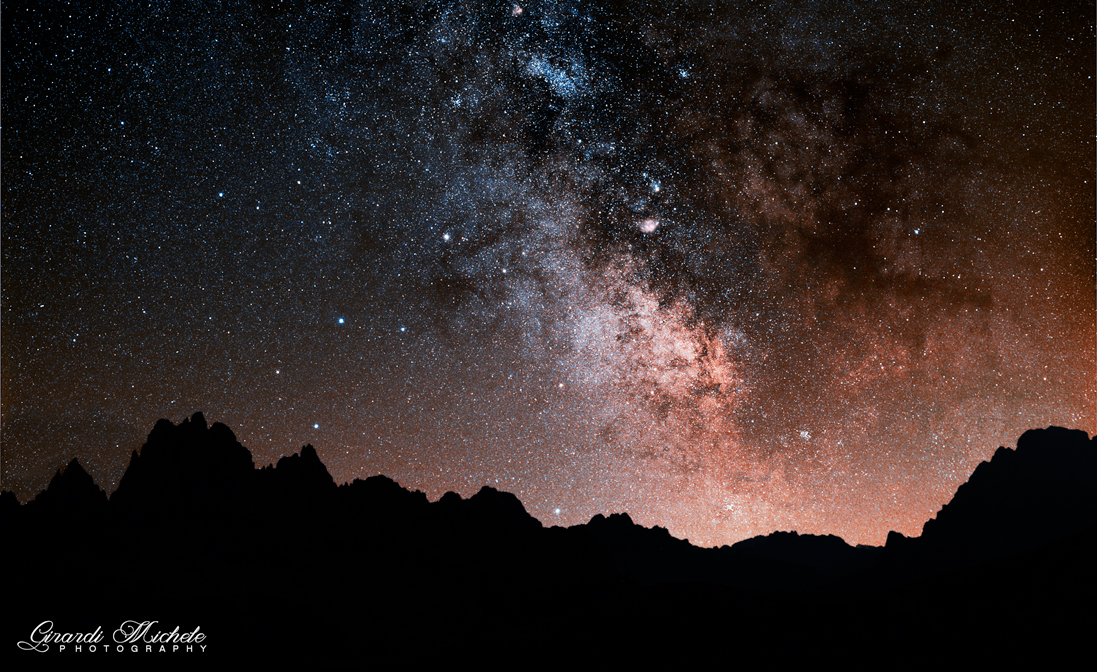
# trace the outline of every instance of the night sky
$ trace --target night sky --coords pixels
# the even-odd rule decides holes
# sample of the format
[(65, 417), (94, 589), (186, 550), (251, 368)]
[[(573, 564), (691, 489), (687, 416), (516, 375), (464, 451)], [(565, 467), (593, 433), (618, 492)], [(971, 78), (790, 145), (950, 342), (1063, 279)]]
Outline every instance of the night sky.
[(469, 496), (485, 484), (514, 493), (545, 524), (574, 524), (618, 510), (706, 546), (779, 530), (838, 534), (853, 543), (882, 543), (889, 529), (915, 535), (980, 461), (1031, 428), (1055, 424), (1097, 432), (1094, 12), (1092, 3), (921, 2), (399, 2), (89, 2), (3, 3), (2, 123), (2, 486), (27, 501), (74, 455), (109, 493), (158, 417), (178, 422), (196, 411), (229, 425), (262, 466), (311, 442), (338, 482), (383, 473), (436, 499), (449, 489)]

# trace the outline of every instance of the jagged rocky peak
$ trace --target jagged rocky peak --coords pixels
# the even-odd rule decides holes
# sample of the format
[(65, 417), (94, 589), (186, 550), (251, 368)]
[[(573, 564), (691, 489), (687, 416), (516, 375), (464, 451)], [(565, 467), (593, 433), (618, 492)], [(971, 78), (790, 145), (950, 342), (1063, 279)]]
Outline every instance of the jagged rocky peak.
[(512, 493), (500, 491), (492, 487), (484, 485), (473, 497), (468, 499), (468, 504), (480, 512), (492, 514), (504, 519), (511, 524), (541, 527), (541, 523), (531, 516), (517, 496)]
[[(1050, 427), (1045, 429), (1028, 430), (1018, 439), (1016, 450), (1000, 447), (989, 461), (982, 462), (946, 505), (924, 525), (921, 538), (925, 543), (969, 558), (974, 561), (1014, 554), (1039, 547), (1092, 526), (1097, 520), (1097, 454), (1097, 441), (1090, 439), (1084, 431)], [(897, 535), (889, 537), (888, 545), (897, 547), (905, 542)]]
[(631, 526), (635, 524), (627, 512), (621, 513), (611, 513), (608, 517), (600, 513), (594, 515), (589, 522), (589, 524), (596, 525), (600, 525), (609, 524), (615, 526)]
[(253, 481), (255, 470), (251, 453), (239, 443), (230, 428), (220, 422), (209, 425), (200, 411), (176, 425), (164, 418), (157, 422), (141, 450), (132, 454), (130, 463), (111, 499), (112, 503), (124, 508), (155, 509), (186, 507), (189, 502), (205, 501), (211, 505), (215, 502), (243, 496)]
[(501, 529), (526, 530), (541, 529), (541, 522), (529, 514), (520, 500), (512, 493), (499, 491), (489, 486), (484, 486), (476, 494), (466, 499), (453, 492), (446, 492), (435, 505), (440, 512), (453, 520), (478, 521), (479, 523), (497, 526)]
[(74, 512), (83, 510), (85, 512), (105, 506), (107, 502), (106, 493), (97, 485), (75, 457), (64, 469), (58, 469), (46, 490), (39, 494), (34, 501), (35, 506), (53, 510), (64, 510)]
[(280, 458), (275, 468), (275, 472), (279, 477), (294, 481), (303, 486), (311, 488), (330, 489), (335, 488), (335, 482), (312, 445), (308, 444), (303, 447), (300, 452)]
[(341, 490), (351, 496), (382, 502), (396, 502), (413, 501), (417, 504), (426, 505), (430, 503), (424, 492), (417, 490), (413, 491), (406, 489), (390, 477), (383, 475), (375, 475), (364, 480), (356, 479), (350, 483), (340, 486)]
[(202, 412), (197, 412), (176, 426), (170, 420), (162, 419), (157, 422), (140, 452), (141, 461), (149, 460), (177, 468), (183, 467), (198, 461), (205, 462), (212, 460), (218, 467), (231, 470), (250, 470), (254, 468), (251, 453), (239, 443), (231, 429), (222, 423), (215, 423), (209, 426)]

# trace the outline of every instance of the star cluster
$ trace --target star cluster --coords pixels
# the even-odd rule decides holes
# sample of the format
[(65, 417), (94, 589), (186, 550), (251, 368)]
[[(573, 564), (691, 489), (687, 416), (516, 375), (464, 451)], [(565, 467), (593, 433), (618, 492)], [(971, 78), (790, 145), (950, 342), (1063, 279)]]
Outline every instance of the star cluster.
[(250, 4), (20, 3), (5, 8), (3, 67), (3, 486), (26, 500), (75, 454), (110, 491), (156, 418), (179, 420), (197, 409), (230, 426), (262, 465), (312, 442), (338, 482), (382, 472), (435, 498), (450, 489), (469, 495), (485, 483), (514, 493), (547, 524), (574, 524), (616, 510), (708, 546), (780, 529), (839, 534), (851, 542), (881, 543), (890, 529), (914, 535), (979, 462), (1029, 428), (1054, 424), (1097, 430), (1095, 362), (1094, 11), (1086, 2), (1022, 8), (1010, 3), (700, 2), (362, 2)]

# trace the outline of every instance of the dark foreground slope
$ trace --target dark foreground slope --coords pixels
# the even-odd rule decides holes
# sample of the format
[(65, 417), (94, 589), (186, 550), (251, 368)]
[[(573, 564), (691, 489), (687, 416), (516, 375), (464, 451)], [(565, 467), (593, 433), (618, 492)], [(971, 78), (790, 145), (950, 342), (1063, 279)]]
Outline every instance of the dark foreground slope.
[[(197, 415), (177, 426), (160, 420), (109, 499), (74, 460), (37, 499), (21, 507), (9, 492), (0, 499), (3, 546), (4, 624), (0, 658), (24, 665), (84, 665), (93, 657), (116, 665), (157, 668), (246, 663), (330, 668), (468, 661), (491, 665), (657, 662), (675, 664), (702, 659), (725, 665), (809, 663), (824, 657), (876, 665), (902, 660), (1013, 660), (1025, 654), (1051, 659), (1081, 648), (1093, 634), (1095, 523), (1097, 519), (1097, 446), (1083, 433), (1056, 428), (1026, 432), (1015, 451), (1003, 449), (981, 466), (917, 539), (893, 534), (883, 549), (853, 548), (838, 538), (779, 533), (719, 549), (701, 549), (617, 514), (571, 528), (544, 528), (513, 495), (486, 487), (468, 500), (451, 493), (434, 503), (382, 476), (337, 487), (311, 447), (260, 470), (228, 428)], [(205, 649), (127, 643), (121, 652), (111, 640), (115, 629), (128, 621), (156, 621), (149, 633), (201, 630)], [(53, 643), (47, 652), (26, 652), (17, 647), (47, 620), (55, 633), (103, 633), (97, 646)]]

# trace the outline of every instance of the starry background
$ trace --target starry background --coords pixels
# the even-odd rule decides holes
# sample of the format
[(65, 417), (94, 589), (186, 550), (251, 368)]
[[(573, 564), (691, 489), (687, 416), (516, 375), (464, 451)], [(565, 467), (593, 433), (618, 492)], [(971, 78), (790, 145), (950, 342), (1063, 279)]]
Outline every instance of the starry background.
[(262, 466), (311, 442), (339, 483), (382, 472), (435, 498), (451, 489), (468, 496), (485, 484), (513, 492), (546, 524), (575, 524), (615, 510), (708, 546), (781, 529), (837, 534), (854, 543), (882, 543), (889, 529), (915, 534), (982, 460), (1032, 426), (1097, 427), (1095, 364), (1094, 9), (1092, 3), (906, 2), (358, 2), (4, 2), (3, 11), (2, 485), (26, 501), (75, 455), (109, 493), (158, 417), (179, 421), (196, 411), (230, 426)]

